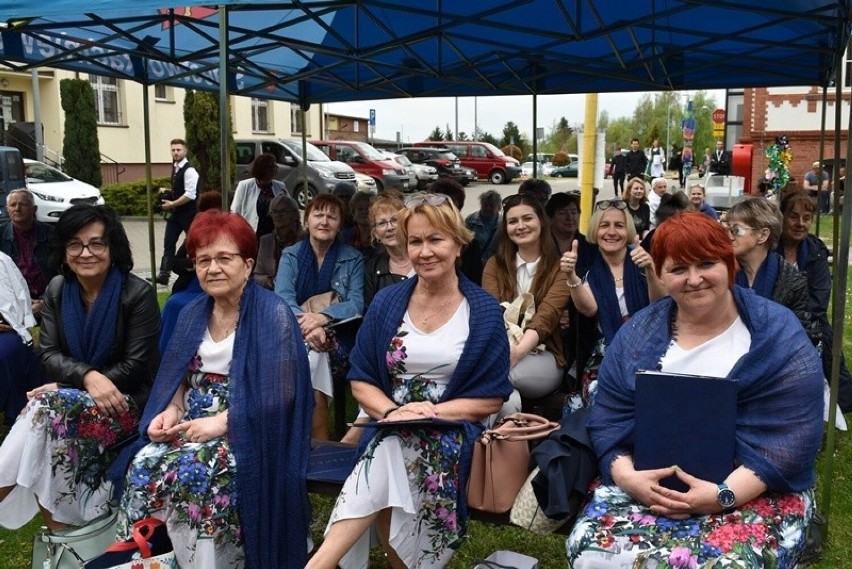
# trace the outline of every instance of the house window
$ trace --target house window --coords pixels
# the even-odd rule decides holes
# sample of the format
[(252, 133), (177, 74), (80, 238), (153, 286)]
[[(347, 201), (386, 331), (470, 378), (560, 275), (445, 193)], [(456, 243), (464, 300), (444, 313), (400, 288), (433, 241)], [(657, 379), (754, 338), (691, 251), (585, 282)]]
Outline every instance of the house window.
[(156, 84), (154, 90), (154, 96), (155, 100), (162, 101), (166, 101), (173, 102), (174, 100), (173, 87), (161, 84)]
[(290, 109), (291, 111), (291, 134), (294, 135), (306, 134), (306, 136), (310, 136), (310, 133), (306, 132), (304, 122), (304, 115), (301, 110), (299, 105), (291, 103)]
[(353, 122), (353, 132), (357, 133), (360, 132), (360, 121), (356, 120), (354, 121)]
[(251, 99), (252, 110), (252, 131), (266, 133), (270, 132), (270, 109), (268, 101), (254, 98)]
[(94, 92), (98, 124), (109, 125), (118, 125), (122, 124), (122, 118), (120, 110), (120, 84), (118, 79), (93, 75), (89, 75), (89, 79)]

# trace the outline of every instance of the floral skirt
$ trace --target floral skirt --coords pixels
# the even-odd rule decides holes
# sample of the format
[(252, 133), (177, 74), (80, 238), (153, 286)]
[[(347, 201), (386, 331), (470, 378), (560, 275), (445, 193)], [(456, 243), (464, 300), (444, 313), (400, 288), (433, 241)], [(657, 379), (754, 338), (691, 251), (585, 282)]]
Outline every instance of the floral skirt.
[(675, 520), (655, 515), (616, 486), (599, 486), (577, 520), (566, 542), (569, 565), (574, 568), (672, 568), (676, 569), (773, 567), (782, 569), (794, 567), (806, 541), (808, 527), (814, 512), (813, 491), (791, 494), (766, 494), (729, 513), (692, 517), (685, 520)]
[(15, 486), (14, 490), (0, 504), (0, 525), (12, 529), (20, 528), (38, 513), (40, 504), (50, 511), (55, 521), (76, 526), (84, 525), (106, 511), (113, 487), (105, 479), (106, 471), (118, 452), (111, 447), (133, 436), (137, 432), (140, 413), (134, 402), (128, 397), (129, 411), (116, 419), (101, 413), (88, 393), (71, 387), (41, 393), (31, 400), (0, 447), (0, 487)]
[[(241, 529), (237, 510), (236, 463), (226, 435), (203, 443), (192, 443), (179, 438), (167, 443), (149, 443), (137, 453), (129, 468), (120, 512), (117, 539), (129, 538), (129, 527), (133, 522), (146, 517), (155, 517), (165, 521), (180, 566), (186, 568), (231, 568), (244, 566)], [(189, 386), (185, 400), (187, 412), (184, 421), (215, 415), (227, 409), (228, 393), (228, 377), (206, 373), (194, 373), (188, 378)]]
[[(463, 532), (457, 516), (457, 505), (459, 488), (458, 469), (462, 439), (460, 430), (443, 430), (402, 428), (398, 430), (383, 429), (376, 435), (344, 484), (329, 521), (328, 527), (338, 520), (365, 517), (387, 508), (392, 508), (390, 545), (408, 567), (428, 568), (445, 566), (461, 543)], [(344, 557), (338, 565), (343, 568), (366, 567), (369, 550), (369, 531)]]

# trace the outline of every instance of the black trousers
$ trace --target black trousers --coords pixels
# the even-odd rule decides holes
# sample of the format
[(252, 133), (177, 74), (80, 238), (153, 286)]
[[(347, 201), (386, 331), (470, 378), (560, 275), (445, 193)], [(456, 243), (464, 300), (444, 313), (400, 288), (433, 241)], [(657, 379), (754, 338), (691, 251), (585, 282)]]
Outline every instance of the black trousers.
[(169, 275), (175, 256), (178, 239), (181, 233), (188, 233), (194, 215), (190, 216), (188, 215), (174, 214), (167, 220), (164, 237), (163, 252), (159, 271), (160, 275)]

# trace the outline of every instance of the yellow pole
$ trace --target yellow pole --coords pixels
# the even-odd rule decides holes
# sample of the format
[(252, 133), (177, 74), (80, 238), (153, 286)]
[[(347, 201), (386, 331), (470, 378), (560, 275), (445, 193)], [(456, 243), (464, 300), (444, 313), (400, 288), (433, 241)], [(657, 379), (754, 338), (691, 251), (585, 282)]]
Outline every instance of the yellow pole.
[(586, 94), (582, 159), (580, 166), (580, 175), (581, 207), (580, 232), (586, 234), (593, 207), (594, 200), (593, 191), (595, 167), (598, 94), (594, 93)]

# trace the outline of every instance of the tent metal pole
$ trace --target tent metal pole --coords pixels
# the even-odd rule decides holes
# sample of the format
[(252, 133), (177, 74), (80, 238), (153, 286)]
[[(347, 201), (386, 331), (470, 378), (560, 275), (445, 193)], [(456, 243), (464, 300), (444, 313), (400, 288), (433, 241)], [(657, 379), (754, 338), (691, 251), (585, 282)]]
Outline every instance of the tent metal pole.
[[(837, 409), (840, 367), (843, 347), (843, 325), (845, 317), (846, 303), (845, 287), (848, 276), (850, 225), (852, 221), (852, 206), (843, 208), (842, 218), (835, 213), (835, 223), (841, 222), (840, 240), (834, 242), (834, 270), (832, 306), (832, 357), (828, 421), (824, 456), (823, 479), (824, 485), (820, 507), (824, 513), (826, 521), (825, 530), (826, 540), (829, 534), (834, 467), (835, 439), (835, 424)], [(837, 157), (840, 153), (841, 120), (840, 119), (843, 102), (841, 84), (843, 58), (839, 56), (835, 76), (836, 97), (835, 102), (836, 117), (835, 122), (835, 190), (839, 189)], [(847, 164), (852, 163), (852, 145), (847, 144)], [(852, 113), (849, 113), (849, 123), (848, 128), (852, 129)]]
[(157, 285), (156, 280), (157, 273), (156, 260), (156, 249), (154, 225), (152, 168), (151, 147), (150, 124), (149, 87), (147, 81), (147, 65), (144, 72), (146, 81), (142, 83), (143, 109), (143, 123), (144, 127), (143, 131), (145, 162), (146, 194), (147, 208), (148, 233), (149, 253), (149, 260), (151, 268), (151, 283), (155, 290)]
[[(827, 86), (823, 86), (822, 93), (822, 99), (821, 122), (819, 142), (819, 152), (818, 156), (819, 168), (819, 172), (817, 175), (817, 189), (816, 230), (816, 234), (820, 235), (821, 208), (822, 174), (824, 163), (825, 132), (826, 128), (827, 104)], [(839, 115), (836, 111), (836, 120), (835, 129), (839, 128)], [(834, 238), (833, 243), (837, 243), (836, 239), (837, 235), (837, 227), (835, 227)], [(834, 109), (837, 111), (837, 104)]]
[(532, 94), (532, 142), (533, 164), (533, 177), (537, 178), (539, 174), (538, 169), (538, 155), (537, 132), (537, 94)]
[(218, 9), (219, 17), (219, 101), (220, 123), (220, 160), (221, 186), (223, 211), (229, 211), (229, 191), (231, 176), (229, 143), (230, 123), (230, 117), (228, 101), (228, 60), (229, 56), (228, 41), (228, 9), (226, 5), (220, 5)]

